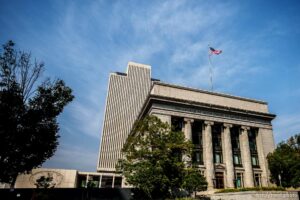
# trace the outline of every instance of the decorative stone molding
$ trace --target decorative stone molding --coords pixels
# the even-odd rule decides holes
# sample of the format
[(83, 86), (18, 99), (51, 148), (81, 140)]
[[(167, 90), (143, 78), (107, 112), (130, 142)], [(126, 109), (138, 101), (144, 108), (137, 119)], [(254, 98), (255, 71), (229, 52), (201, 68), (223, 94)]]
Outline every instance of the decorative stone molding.
[(215, 124), (214, 123), (213, 121), (204, 121), (204, 123), (207, 127), (207, 125), (211, 126)]
[(234, 126), (232, 124), (224, 123), (223, 122), (223, 127), (226, 128), (232, 128)]
[(241, 130), (248, 130), (246, 131), (250, 130), (250, 127), (246, 126), (241, 126)]

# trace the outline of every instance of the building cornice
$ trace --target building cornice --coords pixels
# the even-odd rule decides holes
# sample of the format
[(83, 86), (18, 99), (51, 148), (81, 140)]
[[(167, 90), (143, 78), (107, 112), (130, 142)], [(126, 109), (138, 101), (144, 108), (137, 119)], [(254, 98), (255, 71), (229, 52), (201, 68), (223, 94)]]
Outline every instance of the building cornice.
[(140, 114), (139, 118), (141, 118), (148, 113), (147, 109), (148, 111), (153, 102), (159, 102), (171, 104), (189, 106), (195, 107), (208, 109), (216, 111), (218, 111), (235, 114), (243, 115), (260, 118), (266, 119), (270, 121), (274, 119), (276, 116), (275, 114), (265, 113), (246, 110), (234, 108), (222, 106), (210, 104), (196, 102), (194, 101), (188, 101), (183, 99), (179, 99), (167, 97), (164, 97), (156, 95), (149, 95), (149, 96), (143, 107), (142, 112), (140, 112)]
[(236, 96), (231, 95), (223, 93), (215, 92), (199, 89), (183, 86), (172, 84), (161, 82), (155, 82), (153, 86), (156, 85), (160, 85), (174, 88), (186, 90), (197, 92), (199, 92), (212, 95), (218, 96), (231, 98), (245, 101), (257, 103), (268, 105), (268, 103), (264, 101), (248, 98)]

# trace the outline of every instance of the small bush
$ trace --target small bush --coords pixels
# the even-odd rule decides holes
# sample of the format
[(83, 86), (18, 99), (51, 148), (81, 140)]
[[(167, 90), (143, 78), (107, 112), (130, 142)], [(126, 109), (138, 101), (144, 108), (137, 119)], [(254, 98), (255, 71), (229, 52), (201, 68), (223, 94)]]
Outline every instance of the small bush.
[(216, 192), (217, 193), (223, 193), (236, 192), (251, 191), (285, 191), (285, 188), (281, 187), (256, 187), (252, 188), (247, 188), (231, 189), (223, 189)]

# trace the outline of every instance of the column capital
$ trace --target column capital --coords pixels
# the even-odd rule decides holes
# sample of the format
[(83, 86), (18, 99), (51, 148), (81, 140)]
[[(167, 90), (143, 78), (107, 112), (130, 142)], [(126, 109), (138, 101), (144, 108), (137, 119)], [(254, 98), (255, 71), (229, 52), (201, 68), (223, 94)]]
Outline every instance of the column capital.
[(234, 126), (232, 124), (224, 123), (223, 122), (223, 127), (226, 128), (232, 128)]
[(193, 123), (194, 121), (194, 119), (188, 118), (184, 118), (184, 121), (188, 123)]
[(241, 129), (244, 130), (250, 130), (250, 127), (246, 126), (241, 126)]
[(210, 121), (209, 121), (204, 121), (205, 126), (206, 125), (211, 125), (209, 126), (214, 125), (214, 122)]

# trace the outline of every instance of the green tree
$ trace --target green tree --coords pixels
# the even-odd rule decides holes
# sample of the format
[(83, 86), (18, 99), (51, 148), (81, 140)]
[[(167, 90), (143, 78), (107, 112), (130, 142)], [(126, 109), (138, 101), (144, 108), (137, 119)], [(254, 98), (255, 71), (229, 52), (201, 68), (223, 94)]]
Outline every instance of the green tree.
[(189, 142), (185, 141), (184, 133), (172, 131), (170, 126), (166, 123), (161, 122), (156, 116), (148, 116), (136, 123), (132, 132), (129, 136), (122, 151), (123, 153), (124, 159), (119, 160), (118, 170), (125, 176), (127, 182), (139, 190), (145, 195), (143, 198), (154, 199), (174, 197), (182, 187), (183, 181), (185, 178), (185, 165), (182, 160), (182, 155), (190, 155), (193, 145)]
[(271, 181), (275, 183), (284, 187), (300, 187), (300, 133), (290, 138), (285, 142), (280, 142), (274, 152), (269, 154), (267, 157), (271, 174)]
[(14, 50), (14, 42), (10, 41), (3, 45), (3, 49), (0, 53), (0, 147), (0, 182), (10, 183), (13, 185), (18, 174), (29, 171), (33, 168), (40, 166), (43, 162), (54, 154), (58, 144), (58, 136), (59, 126), (57, 122), (57, 116), (62, 112), (64, 107), (73, 100), (72, 90), (61, 80), (57, 80), (52, 82), (48, 79), (43, 82), (38, 82), (44, 68), (44, 64), (36, 61), (32, 63), (30, 54)]
[(196, 196), (196, 192), (199, 191), (205, 191), (207, 188), (207, 182), (204, 176), (203, 177), (199, 170), (195, 169), (191, 168), (193, 169), (187, 169), (185, 172), (184, 180), (183, 181), (182, 188), (184, 188), (186, 190), (191, 194), (194, 192), (194, 196)]

